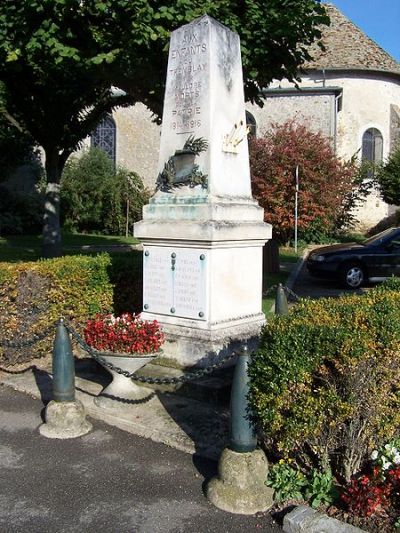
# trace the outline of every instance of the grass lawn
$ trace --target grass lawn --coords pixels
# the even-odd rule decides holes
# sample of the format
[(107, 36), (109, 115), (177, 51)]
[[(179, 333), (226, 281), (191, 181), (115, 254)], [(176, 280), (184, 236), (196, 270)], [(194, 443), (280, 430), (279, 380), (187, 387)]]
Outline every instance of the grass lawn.
[[(279, 247), (279, 254), (281, 269), (279, 273), (272, 273), (264, 274), (263, 279), (263, 294), (269, 289), (280, 283), (285, 284), (290, 274), (291, 269), (295, 267), (295, 264), (303, 254), (304, 248), (298, 248), (297, 254), (293, 248), (289, 247)], [(273, 315), (270, 310), (275, 300), (276, 290), (267, 296), (263, 297), (262, 305), (262, 309), (267, 318)], [(286, 269), (281, 268), (284, 263), (290, 263)]]
[[(41, 253), (42, 239), (41, 235), (18, 235), (0, 238), (0, 261), (12, 262), (21, 261), (34, 261), (40, 258)], [(78, 253), (76, 251), (68, 250), (68, 247), (83, 246), (91, 245), (96, 246), (102, 245), (107, 246), (132, 244), (136, 244), (140, 241), (132, 237), (112, 236), (92, 234), (69, 234), (63, 234), (63, 244), (66, 255)]]

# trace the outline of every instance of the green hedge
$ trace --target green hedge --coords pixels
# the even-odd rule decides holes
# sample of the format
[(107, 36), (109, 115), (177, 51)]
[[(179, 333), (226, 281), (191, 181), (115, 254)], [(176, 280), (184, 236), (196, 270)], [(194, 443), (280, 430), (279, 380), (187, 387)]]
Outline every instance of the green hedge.
[(25, 362), (49, 353), (54, 335), (23, 349), (4, 348), (5, 341), (27, 341), (35, 335), (39, 337), (57, 320), (61, 317), (67, 318), (79, 329), (88, 318), (99, 312), (107, 312), (140, 311), (142, 278), (141, 265), (141, 254), (137, 252), (122, 254), (100, 254), (96, 256), (81, 255), (31, 262), (9, 263), (0, 263), (0, 362), (7, 364)]
[(336, 299), (304, 300), (292, 308), (288, 316), (274, 318), (264, 329), (259, 349), (253, 358), (249, 371), (251, 378), (250, 402), (253, 416), (260, 429), (265, 448), (283, 457), (291, 457), (310, 466), (318, 464), (324, 468), (332, 467), (335, 472), (348, 479), (358, 470), (370, 451), (399, 433), (400, 408), (400, 280), (392, 279), (385, 284), (370, 290), (363, 295), (342, 296)]

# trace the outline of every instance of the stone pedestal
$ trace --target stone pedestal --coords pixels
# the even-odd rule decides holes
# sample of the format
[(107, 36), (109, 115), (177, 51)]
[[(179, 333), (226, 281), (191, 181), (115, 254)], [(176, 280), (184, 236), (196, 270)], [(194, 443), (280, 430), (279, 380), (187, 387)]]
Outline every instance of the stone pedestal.
[(92, 427), (91, 423), (87, 421), (83, 404), (78, 400), (67, 402), (57, 402), (53, 400), (46, 406), (45, 413), (45, 423), (39, 427), (40, 434), (48, 438), (66, 439), (79, 437), (91, 431)]
[(263, 222), (263, 211), (252, 198), (250, 179), (239, 36), (209, 17), (204, 16), (172, 33), (165, 96), (157, 191), (143, 211), (143, 220), (135, 224), (135, 236), (142, 241), (144, 248), (144, 318), (158, 320), (167, 336), (164, 355), (185, 366), (204, 366), (217, 356), (236, 349), (241, 341), (257, 336), (264, 321), (262, 310), (262, 247), (271, 236), (271, 227)]
[(250, 515), (268, 510), (273, 504), (273, 489), (265, 485), (268, 473), (268, 463), (263, 451), (258, 449), (252, 452), (246, 453), (238, 453), (226, 448), (221, 455), (219, 463), (219, 473), (217, 478), (213, 478), (208, 484), (206, 492), (207, 498), (217, 507), (230, 513)]

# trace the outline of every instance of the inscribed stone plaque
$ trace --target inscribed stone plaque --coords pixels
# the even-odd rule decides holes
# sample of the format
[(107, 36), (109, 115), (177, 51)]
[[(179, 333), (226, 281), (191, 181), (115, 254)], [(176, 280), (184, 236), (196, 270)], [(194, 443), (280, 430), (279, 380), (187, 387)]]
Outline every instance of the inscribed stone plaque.
[[(250, 177), (249, 168), (240, 44), (239, 36), (209, 16), (205, 15), (174, 31), (171, 36), (162, 125), (159, 165), (157, 170), (161, 173), (169, 160), (177, 151), (182, 150), (186, 141), (191, 137), (207, 141), (209, 149), (197, 156), (195, 162), (201, 173), (208, 176), (208, 190), (204, 191), (198, 186), (196, 191), (200, 196), (207, 193), (223, 196), (251, 197)], [(187, 194), (186, 190), (177, 188), (173, 193), (179, 195)], [(230, 141), (232, 149), (225, 149)]]
[(144, 287), (143, 294), (144, 309), (148, 312), (193, 319), (206, 320), (207, 310), (206, 296), (207, 254), (206, 250), (187, 248), (157, 247), (144, 247)]

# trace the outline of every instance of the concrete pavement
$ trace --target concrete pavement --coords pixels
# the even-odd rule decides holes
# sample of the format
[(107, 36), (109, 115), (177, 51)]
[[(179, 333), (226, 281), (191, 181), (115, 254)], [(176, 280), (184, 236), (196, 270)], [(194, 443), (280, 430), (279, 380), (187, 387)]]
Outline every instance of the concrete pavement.
[[(65, 441), (49, 440), (39, 435), (37, 428), (41, 422), (40, 413), (51, 398), (51, 369), (34, 367), (24, 372), (0, 372), (0, 502), (0, 530), (7, 532), (51, 532), (98, 531), (152, 533), (187, 532), (264, 531), (273, 533), (281, 530), (272, 520), (268, 513), (255, 517), (233, 515), (217, 510), (203, 497), (202, 488), (205, 481), (216, 473), (217, 460), (228, 439), (229, 411), (224, 407), (216, 407), (171, 394), (150, 393), (145, 401), (132, 404), (116, 404), (116, 409), (101, 409), (92, 402), (104, 386), (104, 376), (79, 363), (76, 382), (77, 396), (84, 404), (94, 426), (94, 432), (77, 439)], [(333, 283), (311, 279), (304, 266), (299, 265), (292, 283), (294, 292), (303, 297), (335, 296), (343, 292)]]
[(118, 429), (99, 420), (91, 419), (94, 429), (91, 433), (74, 440), (55, 440), (41, 437), (37, 429), (41, 421), (42, 401), (0, 385), (0, 530), (5, 533), (90, 532), (170, 533), (203, 532), (211, 533), (263, 531), (273, 533), (280, 531), (268, 513), (251, 517), (231, 514), (218, 510), (205, 499), (202, 490), (205, 481), (216, 474), (216, 463), (197, 454), (189, 454)]

